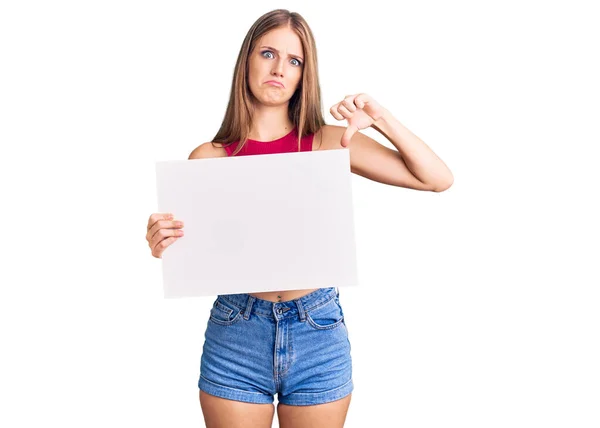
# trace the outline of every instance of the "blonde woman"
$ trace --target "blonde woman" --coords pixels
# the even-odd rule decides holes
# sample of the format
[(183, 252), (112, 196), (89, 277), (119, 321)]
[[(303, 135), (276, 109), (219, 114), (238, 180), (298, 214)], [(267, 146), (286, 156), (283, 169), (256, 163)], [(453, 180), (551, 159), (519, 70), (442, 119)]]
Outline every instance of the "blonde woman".
[[(451, 172), (427, 145), (407, 129), (388, 111), (367, 94), (348, 95), (329, 109), (334, 118), (348, 122), (345, 127), (326, 125), (323, 118), (315, 42), (309, 26), (299, 14), (280, 9), (262, 15), (251, 27), (244, 40), (236, 63), (229, 101), (223, 123), (212, 141), (200, 145), (191, 152), (189, 159), (268, 154), (285, 152), (326, 150), (347, 148), (350, 152), (351, 171), (372, 180), (394, 186), (440, 192), (451, 186), (453, 179)], [(217, 296), (208, 320), (200, 368), (199, 399), (207, 428), (271, 427), (274, 415), (274, 394), (278, 395), (277, 413), (281, 428), (321, 427), (326, 428), (343, 427), (350, 402), (353, 388), (350, 346), (338, 289), (325, 288)], [(160, 258), (165, 250), (183, 236), (184, 224), (170, 213), (154, 213), (149, 218), (146, 237), (154, 257)], [(359, 131), (372, 126), (392, 143), (397, 150), (387, 148)]]

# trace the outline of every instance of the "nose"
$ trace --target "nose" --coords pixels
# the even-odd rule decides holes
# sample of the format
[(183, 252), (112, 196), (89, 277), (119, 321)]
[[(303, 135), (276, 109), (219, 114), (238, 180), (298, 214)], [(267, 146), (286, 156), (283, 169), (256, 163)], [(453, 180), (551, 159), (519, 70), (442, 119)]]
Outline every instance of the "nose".
[(274, 62), (273, 68), (271, 73), (276, 76), (283, 77), (283, 61), (282, 59), (278, 59), (278, 60)]

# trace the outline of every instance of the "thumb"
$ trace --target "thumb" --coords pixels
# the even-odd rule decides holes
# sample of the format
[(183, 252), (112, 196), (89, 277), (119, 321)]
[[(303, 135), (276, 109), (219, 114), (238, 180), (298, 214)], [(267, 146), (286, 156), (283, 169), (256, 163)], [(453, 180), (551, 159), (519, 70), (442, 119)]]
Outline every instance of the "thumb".
[(341, 140), (341, 144), (343, 147), (347, 147), (350, 143), (352, 137), (358, 130), (358, 128), (354, 125), (349, 125), (346, 129), (343, 135)]

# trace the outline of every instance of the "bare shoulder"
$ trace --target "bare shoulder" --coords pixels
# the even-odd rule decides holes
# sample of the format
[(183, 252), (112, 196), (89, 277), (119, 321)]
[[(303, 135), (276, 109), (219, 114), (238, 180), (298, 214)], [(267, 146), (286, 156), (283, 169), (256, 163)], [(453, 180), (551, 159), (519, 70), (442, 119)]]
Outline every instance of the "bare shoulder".
[(341, 144), (341, 138), (344, 133), (346, 128), (341, 126), (331, 125), (323, 125), (315, 134), (313, 141), (313, 151), (320, 150), (325, 150), (340, 149), (344, 148)]
[(224, 147), (220, 143), (206, 142), (195, 148), (190, 154), (188, 159), (197, 159), (208, 158), (223, 157), (227, 157), (227, 153)]

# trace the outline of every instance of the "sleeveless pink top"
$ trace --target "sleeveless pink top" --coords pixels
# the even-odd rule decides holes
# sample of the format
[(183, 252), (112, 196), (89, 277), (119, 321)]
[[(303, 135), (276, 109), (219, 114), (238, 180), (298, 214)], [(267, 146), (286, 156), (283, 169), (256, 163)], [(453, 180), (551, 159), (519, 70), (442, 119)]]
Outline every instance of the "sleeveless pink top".
[[(290, 133), (276, 140), (265, 142), (249, 139), (247, 141), (236, 156), (284, 153), (293, 152), (297, 152), (298, 148), (298, 144), (297, 140), (298, 136), (296, 127)], [(302, 138), (301, 143), (301, 151), (312, 151), (312, 146), (314, 135), (313, 133)], [(227, 155), (230, 156), (234, 152), (240, 142), (238, 141), (226, 147)]]

